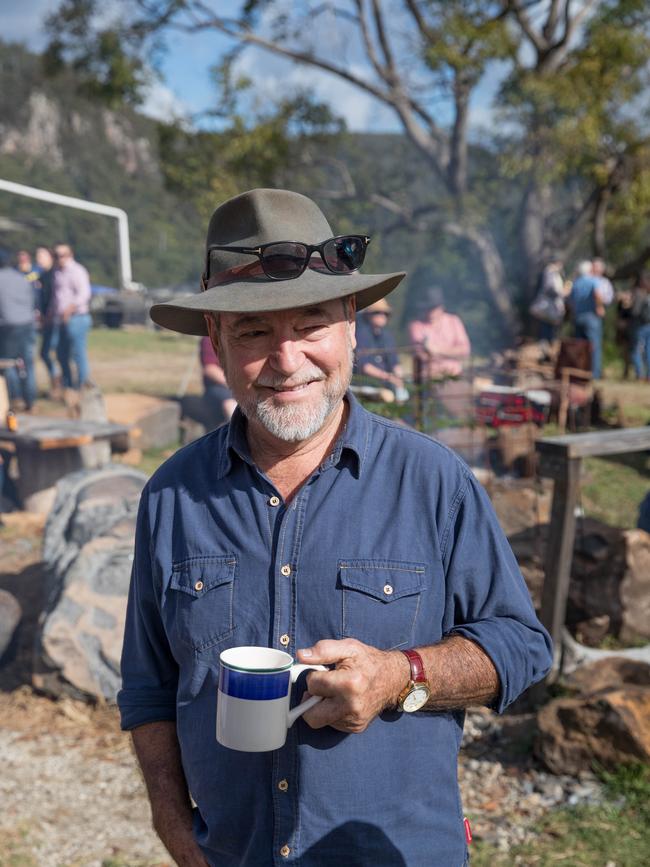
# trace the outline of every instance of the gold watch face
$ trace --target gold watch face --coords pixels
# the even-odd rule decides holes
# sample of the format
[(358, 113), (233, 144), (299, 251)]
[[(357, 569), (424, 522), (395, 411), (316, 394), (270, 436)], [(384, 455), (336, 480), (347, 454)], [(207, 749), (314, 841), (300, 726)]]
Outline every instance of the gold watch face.
[(429, 688), (425, 685), (418, 685), (413, 688), (404, 699), (402, 703), (402, 710), (407, 713), (414, 712), (421, 709), (428, 701), (430, 694)]

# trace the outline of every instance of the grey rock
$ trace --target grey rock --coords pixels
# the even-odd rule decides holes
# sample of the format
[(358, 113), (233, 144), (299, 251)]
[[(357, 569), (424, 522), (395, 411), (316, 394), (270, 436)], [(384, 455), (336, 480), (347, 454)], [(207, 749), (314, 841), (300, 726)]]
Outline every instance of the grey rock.
[(0, 590), (0, 659), (2, 658), (10, 644), (22, 617), (22, 610), (19, 603), (12, 594), (4, 590)]

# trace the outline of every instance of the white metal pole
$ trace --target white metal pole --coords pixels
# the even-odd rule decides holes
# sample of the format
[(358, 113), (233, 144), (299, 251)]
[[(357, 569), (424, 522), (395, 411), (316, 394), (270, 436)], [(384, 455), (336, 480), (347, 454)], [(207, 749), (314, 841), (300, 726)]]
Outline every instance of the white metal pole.
[(132, 280), (128, 219), (126, 212), (122, 209), (52, 192), (5, 180), (0, 178), (0, 190), (64, 206), (112, 217), (117, 219), (118, 233), (118, 248), (120, 276), (122, 288), (129, 289), (134, 289), (138, 287)]

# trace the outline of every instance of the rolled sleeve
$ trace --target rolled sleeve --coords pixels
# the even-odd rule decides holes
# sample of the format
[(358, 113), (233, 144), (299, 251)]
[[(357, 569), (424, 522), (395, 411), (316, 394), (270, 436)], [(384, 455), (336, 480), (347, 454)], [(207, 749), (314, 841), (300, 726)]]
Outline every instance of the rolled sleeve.
[(544, 677), (552, 663), (551, 639), (535, 613), (527, 586), (485, 491), (471, 477), (467, 477), (455, 501), (443, 543), (443, 559), (447, 580), (445, 620), (445, 633), (462, 635), (478, 644), (492, 660), (500, 680), (499, 695), (493, 707), (500, 713), (531, 685)]
[(135, 550), (127, 610), (124, 641), (121, 661), (122, 687), (117, 697), (121, 718), (121, 729), (129, 730), (146, 723), (160, 721), (173, 721), (176, 717), (176, 701), (178, 682), (178, 666), (172, 655), (161, 621), (159, 600), (150, 552), (150, 534), (147, 513), (147, 488), (141, 498), (136, 531)]

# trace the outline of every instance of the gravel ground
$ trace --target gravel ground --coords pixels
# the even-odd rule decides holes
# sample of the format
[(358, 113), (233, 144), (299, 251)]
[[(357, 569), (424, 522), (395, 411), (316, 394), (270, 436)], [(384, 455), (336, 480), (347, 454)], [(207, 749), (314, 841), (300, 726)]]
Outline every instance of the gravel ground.
[[(68, 699), (56, 703), (33, 694), (26, 686), (0, 698), (0, 754), (3, 758), (0, 785), (0, 867), (16, 863), (39, 867), (148, 867), (170, 865), (170, 859), (150, 827), (148, 801), (127, 737), (117, 731), (117, 715), (113, 708), (91, 708)], [(531, 826), (546, 812), (560, 805), (601, 802), (601, 788), (591, 775), (580, 779), (553, 776), (536, 767), (529, 750), (532, 717), (497, 718), (486, 711), (469, 713), (459, 771), (465, 811), (471, 817), (474, 836), (504, 850), (533, 836)], [(23, 856), (31, 861), (3, 861), (2, 848)]]

